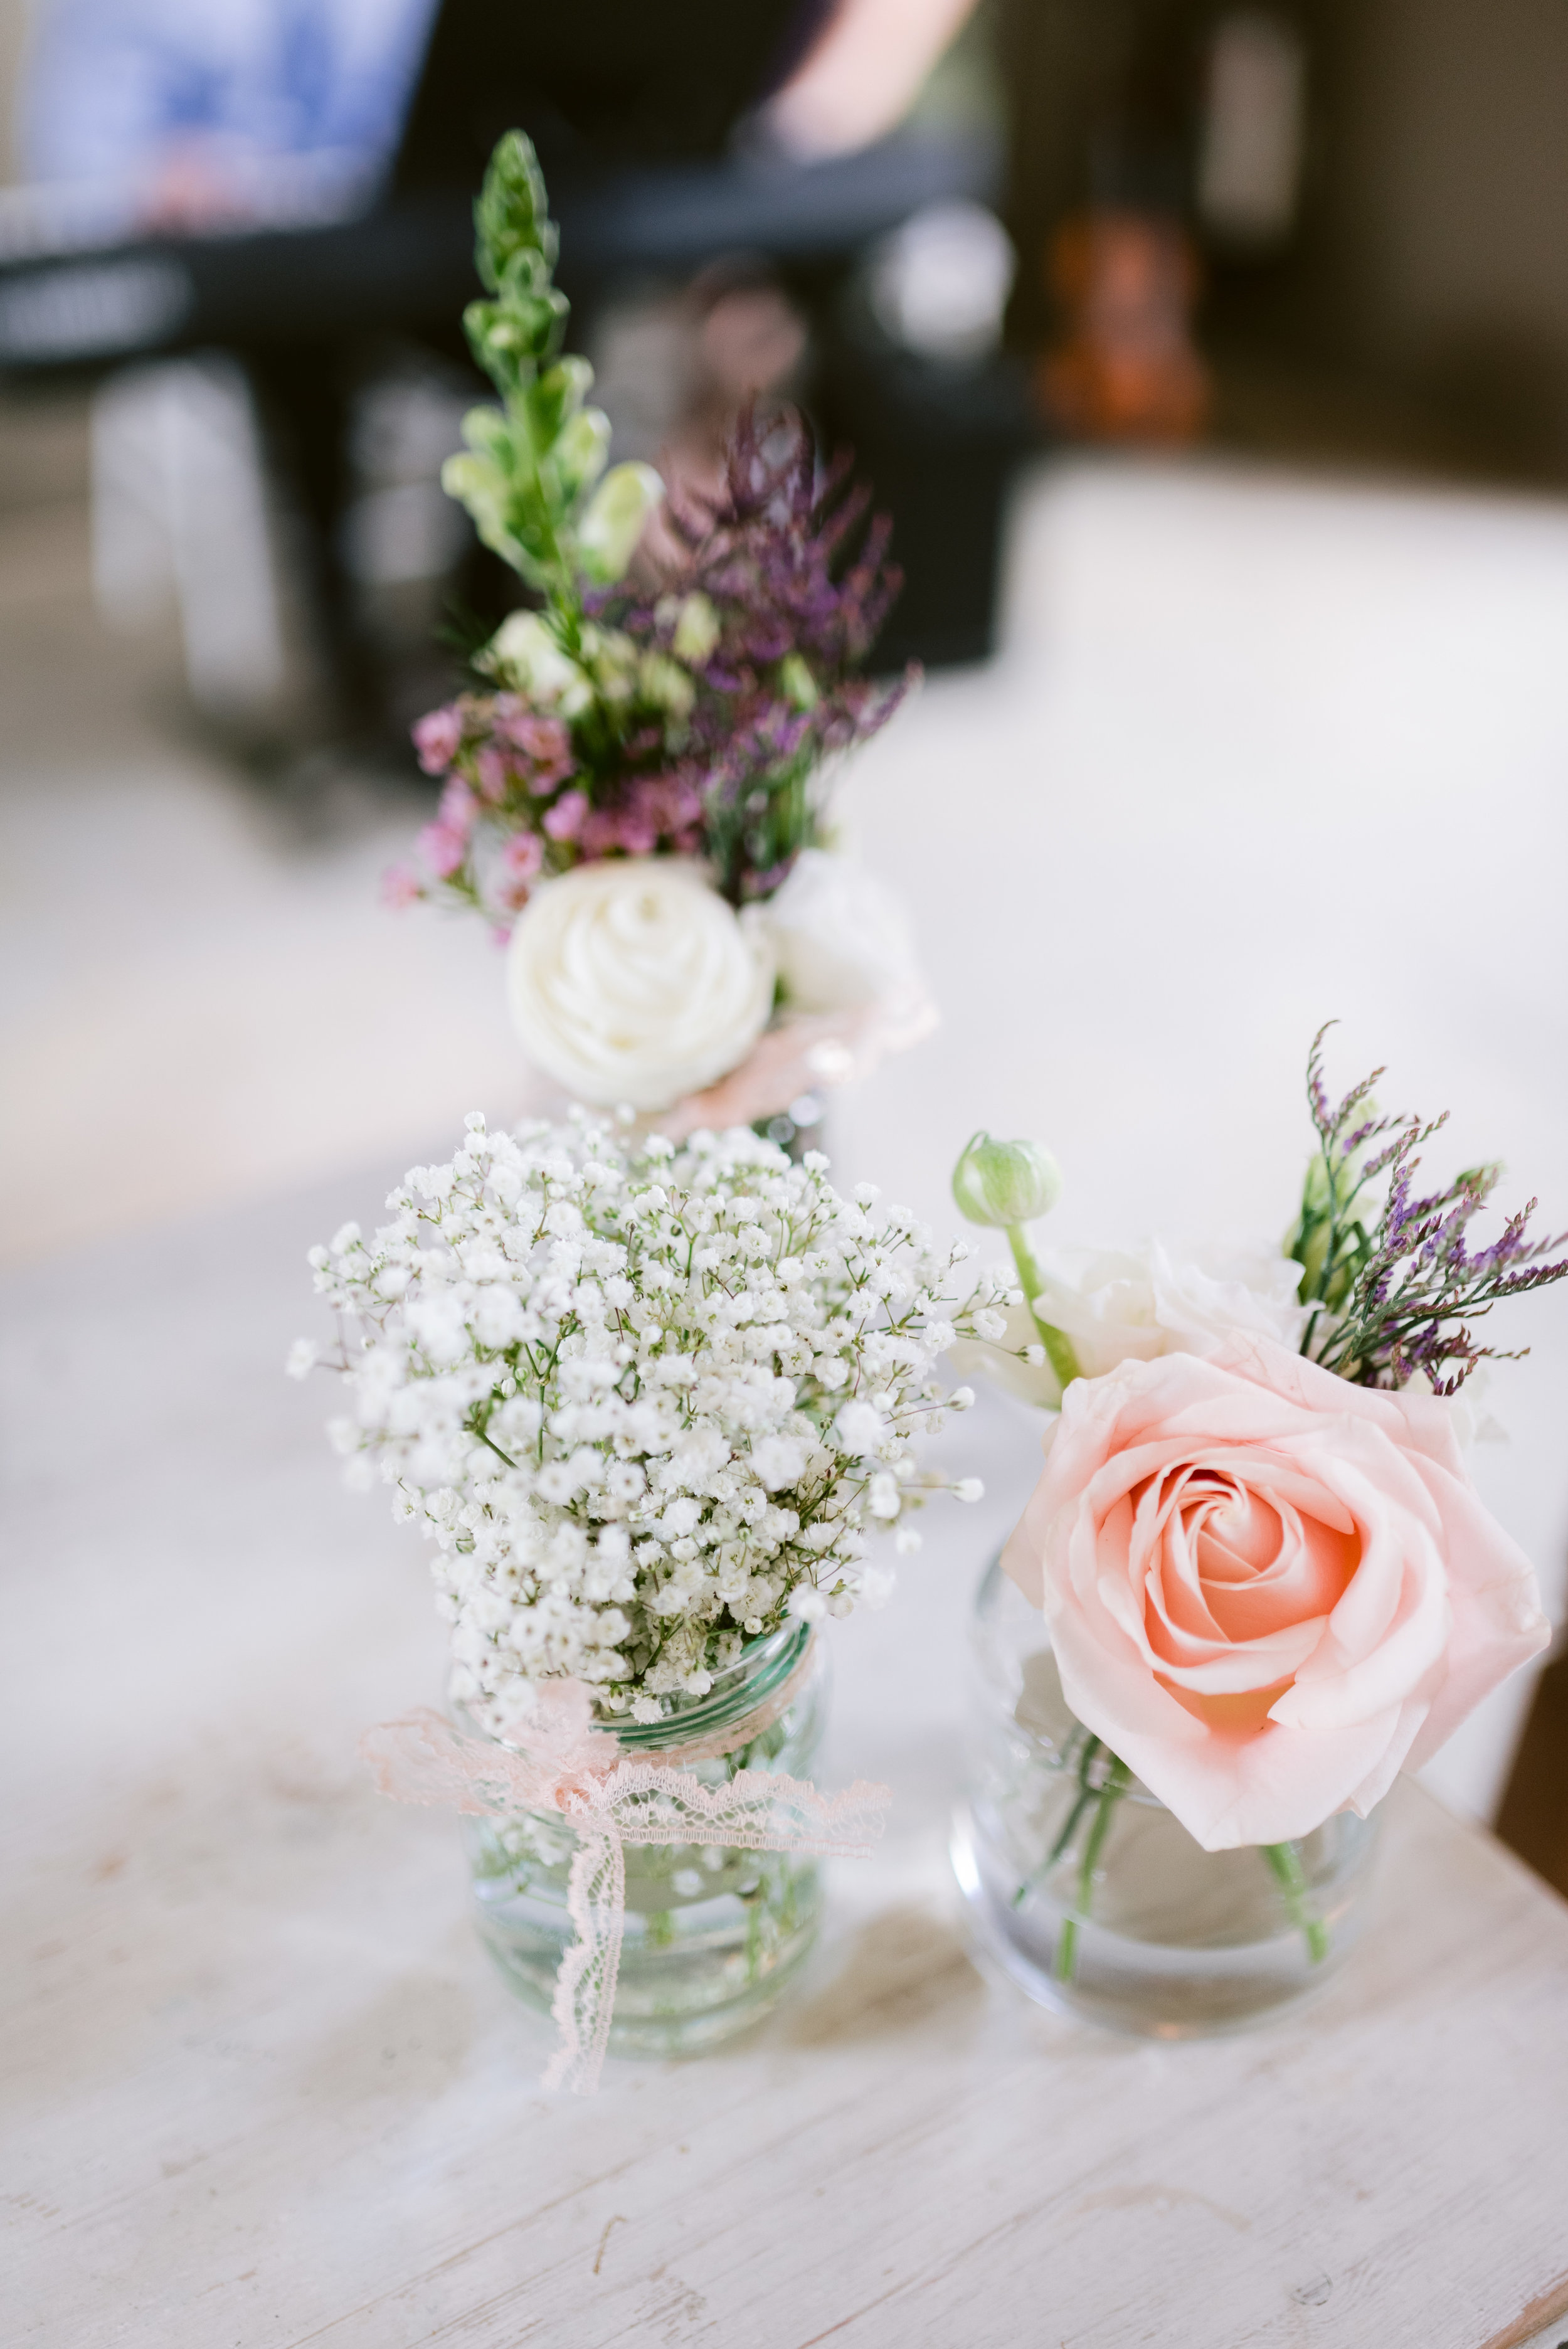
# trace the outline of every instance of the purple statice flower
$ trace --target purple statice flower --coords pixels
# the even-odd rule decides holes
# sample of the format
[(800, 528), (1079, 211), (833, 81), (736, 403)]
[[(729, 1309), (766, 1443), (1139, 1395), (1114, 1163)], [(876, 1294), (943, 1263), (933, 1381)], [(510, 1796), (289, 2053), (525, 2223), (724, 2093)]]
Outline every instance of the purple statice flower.
[(1291, 1252), (1303, 1266), (1302, 1299), (1315, 1308), (1304, 1339), (1304, 1351), (1357, 1383), (1398, 1389), (1422, 1374), (1439, 1394), (1455, 1393), (1477, 1364), (1497, 1351), (1477, 1342), (1470, 1327), (1504, 1299), (1568, 1277), (1567, 1235), (1532, 1240), (1526, 1229), (1536, 1201), (1513, 1214), (1491, 1244), (1471, 1250), (1467, 1238), (1473, 1220), (1490, 1201), (1502, 1173), (1495, 1164), (1469, 1169), (1435, 1192), (1418, 1190), (1419, 1151), (1447, 1122), (1376, 1114), (1370, 1099), (1380, 1068), (1333, 1106), (1321, 1077), (1324, 1030), (1315, 1040), (1308, 1068), (1308, 1104), (1319, 1138)]
[(891, 524), (882, 515), (868, 521), (869, 492), (851, 485), (852, 458), (843, 453), (823, 470), (805, 420), (791, 411), (760, 422), (754, 404), (741, 415), (727, 451), (724, 483), (717, 495), (672, 499), (667, 517), (682, 559), (652, 601), (608, 592), (592, 604), (634, 640), (670, 653), (679, 641), (682, 611), (701, 597), (712, 617), (711, 642), (689, 664), (697, 691), (672, 766), (701, 802), (703, 839), (728, 895), (737, 899), (768, 894), (814, 834), (821, 794), (815, 779), (825, 760), (874, 732), (894, 710), (916, 672), (890, 686), (856, 675), (903, 581), (886, 557)]
[(741, 689), (750, 673), (797, 654), (834, 684), (865, 658), (902, 585), (902, 573), (885, 560), (892, 526), (885, 514), (866, 521), (871, 492), (851, 483), (853, 455), (844, 450), (820, 469), (814, 440), (802, 417), (791, 410), (761, 422), (754, 401), (741, 413), (727, 451), (724, 488), (717, 497), (671, 501), (668, 525), (687, 554), (688, 585), (707, 594), (722, 616), (723, 633), (707, 666), (710, 678)]

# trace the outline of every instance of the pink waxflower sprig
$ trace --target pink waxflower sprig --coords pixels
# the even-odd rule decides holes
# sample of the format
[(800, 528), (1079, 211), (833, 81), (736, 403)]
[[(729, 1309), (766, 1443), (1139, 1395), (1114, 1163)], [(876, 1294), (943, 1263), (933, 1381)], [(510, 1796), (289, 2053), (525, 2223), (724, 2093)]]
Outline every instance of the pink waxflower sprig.
[(565, 721), (531, 709), (514, 693), (467, 694), (419, 719), (413, 733), (423, 771), (445, 779), (437, 814), (418, 834), (418, 867), (397, 865), (387, 874), (384, 895), (394, 905), (442, 898), (478, 909), (503, 933), (526, 902), (533, 882), (607, 854), (690, 854), (701, 849), (701, 801), (692, 782), (674, 773), (647, 773), (630, 781), (614, 806), (592, 803)]

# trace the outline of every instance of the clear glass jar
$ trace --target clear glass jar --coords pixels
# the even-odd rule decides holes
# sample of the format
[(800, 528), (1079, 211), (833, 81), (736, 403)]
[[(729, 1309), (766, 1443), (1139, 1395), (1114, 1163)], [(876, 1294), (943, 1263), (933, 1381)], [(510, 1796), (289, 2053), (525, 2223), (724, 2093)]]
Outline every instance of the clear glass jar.
[[(808, 1856), (712, 1846), (627, 1844), (624, 1850), (626, 1915), (608, 2046), (621, 2055), (665, 2056), (705, 2051), (769, 2011), (801, 1966), (816, 1937), (821, 1908), (820, 1862)], [(735, 1728), (738, 1742), (717, 1756), (680, 1764), (707, 1785), (723, 1785), (743, 1768), (810, 1778), (825, 1723), (829, 1679), (825, 1647), (807, 1624), (792, 1622), (772, 1636), (754, 1640), (701, 1699), (680, 1698), (671, 1717), (655, 1724), (611, 1723), (625, 1758), (658, 1762), (683, 1747)], [(464, 1821), (480, 1934), (508, 1983), (529, 2006), (548, 2014), (562, 1953), (576, 1936), (567, 1909), (568, 1878), (578, 1838), (558, 1812), (521, 1811), (506, 1817), (482, 1816)], [(755, 1731), (747, 1728), (804, 1663), (807, 1669), (782, 1712)]]
[(1296, 1844), (1205, 1852), (1172, 1815), (1068, 1709), (1044, 1619), (1003, 1573), (998, 1559), (982, 1580), (975, 1610), (966, 1793), (954, 1826), (951, 1857), (982, 1951), (1032, 1998), (1131, 2033), (1175, 2039), (1240, 2028), (1315, 1989), (1340, 1965), (1359, 1930), (1377, 1823), (1338, 1813)]

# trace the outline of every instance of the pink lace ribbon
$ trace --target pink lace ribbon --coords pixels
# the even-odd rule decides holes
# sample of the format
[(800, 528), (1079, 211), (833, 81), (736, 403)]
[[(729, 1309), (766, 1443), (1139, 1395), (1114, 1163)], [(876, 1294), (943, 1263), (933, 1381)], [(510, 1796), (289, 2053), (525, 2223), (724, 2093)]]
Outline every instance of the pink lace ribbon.
[[(452, 1807), (470, 1815), (505, 1816), (521, 1810), (555, 1810), (573, 1827), (579, 1842), (569, 1872), (567, 1907), (575, 1937), (562, 1954), (551, 2008), (562, 2039), (543, 2075), (543, 2085), (592, 2095), (598, 2085), (608, 2040), (624, 1929), (624, 1846), (676, 1843), (793, 1852), (808, 1856), (865, 1857), (881, 1831), (891, 1790), (861, 1780), (835, 1796), (787, 1775), (744, 1768), (724, 1785), (705, 1786), (671, 1755), (658, 1763), (623, 1760), (614, 1736), (591, 1725), (591, 1695), (583, 1684), (565, 1681), (542, 1685), (532, 1736), (521, 1749), (458, 1735), (442, 1716), (428, 1708), (366, 1732), (359, 1743), (382, 1793), (400, 1801)], [(727, 1733), (729, 1751), (745, 1744), (765, 1726), (755, 1714)]]

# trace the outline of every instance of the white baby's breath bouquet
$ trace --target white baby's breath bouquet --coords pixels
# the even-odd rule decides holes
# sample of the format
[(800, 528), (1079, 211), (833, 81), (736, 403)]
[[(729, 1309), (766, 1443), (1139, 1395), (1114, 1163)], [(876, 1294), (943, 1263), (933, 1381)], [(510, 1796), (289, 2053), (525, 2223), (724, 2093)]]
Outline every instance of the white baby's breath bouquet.
[[(492, 1737), (525, 1736), (542, 1684), (566, 1679), (590, 1692), (597, 1718), (654, 1723), (786, 1622), (882, 1602), (892, 1577), (867, 1561), (871, 1529), (891, 1528), (900, 1549), (918, 1546), (908, 1515), (934, 1487), (977, 1499), (979, 1485), (923, 1474), (913, 1442), (972, 1400), (967, 1389), (944, 1395), (934, 1364), (956, 1336), (999, 1340), (1009, 1291), (989, 1276), (956, 1308), (946, 1295), (965, 1244), (934, 1249), (927, 1231), (867, 1185), (840, 1196), (819, 1153), (798, 1164), (748, 1129), (634, 1142), (593, 1117), (492, 1133), (476, 1113), (451, 1164), (414, 1169), (388, 1201), (393, 1219), (369, 1240), (351, 1223), (312, 1255), (317, 1287), (337, 1313), (350, 1412), (332, 1430), (355, 1480), (389, 1482), (397, 1516), (417, 1521), (438, 1547), (434, 1576), (452, 1630), (452, 1695)], [(316, 1350), (302, 1344), (292, 1367), (308, 1369)]]

